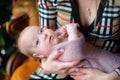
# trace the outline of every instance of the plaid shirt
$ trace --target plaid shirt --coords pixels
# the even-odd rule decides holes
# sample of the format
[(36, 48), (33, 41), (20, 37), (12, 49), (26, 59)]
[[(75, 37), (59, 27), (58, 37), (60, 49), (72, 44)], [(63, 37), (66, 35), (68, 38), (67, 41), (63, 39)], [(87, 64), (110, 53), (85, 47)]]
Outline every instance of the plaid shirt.
[[(120, 0), (102, 0), (100, 4), (100, 8), (98, 9), (97, 16), (96, 25), (91, 24), (88, 29), (85, 30), (84, 31), (84, 32), (88, 32), (89, 36), (88, 40), (92, 42), (95, 46), (99, 47), (112, 52), (118, 52), (120, 44), (119, 42), (120, 40)], [(72, 0), (38, 0), (38, 8), (40, 19), (40, 25), (44, 27), (49, 27), (47, 28), (55, 29), (60, 27), (65, 24), (73, 22), (78, 22), (75, 20), (75, 16), (74, 18), (73, 14), (75, 12), (71, 12), (75, 9), (72, 9), (72, 5), (75, 4), (74, 8), (77, 4), (73, 3), (76, 1)], [(92, 29), (89, 31), (87, 30), (90, 29)], [(69, 2), (74, 1), (71, 3)], [(80, 26), (82, 27), (81, 23)], [(77, 16), (78, 18), (78, 15)]]
[(75, 0), (37, 0), (38, 2), (38, 8), (40, 19), (40, 25), (43, 27), (51, 28), (51, 29), (55, 30), (55, 29), (60, 27), (65, 24), (75, 22), (79, 23), (82, 28), (80, 29), (86, 37), (86, 41), (87, 40), (91, 43), (97, 47), (98, 47), (111, 52), (120, 52), (120, 0), (101, 0), (100, 6), (98, 10), (97, 15), (96, 21), (93, 22), (89, 27), (84, 29), (84, 28), (81, 23), (78, 16), (79, 16), (78, 10), (76, 10), (77, 8), (77, 3), (75, 3)]

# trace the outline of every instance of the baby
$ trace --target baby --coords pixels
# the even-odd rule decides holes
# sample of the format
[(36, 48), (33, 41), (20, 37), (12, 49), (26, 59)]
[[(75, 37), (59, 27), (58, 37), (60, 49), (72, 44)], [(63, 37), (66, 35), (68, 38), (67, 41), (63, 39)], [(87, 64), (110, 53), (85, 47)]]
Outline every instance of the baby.
[[(25, 28), (21, 33), (18, 39), (18, 47), (20, 51), (24, 54), (28, 56), (32, 56), (36, 58), (42, 58), (46, 57), (46, 58), (56, 50), (59, 50), (64, 53), (59, 57), (59, 60), (63, 61), (67, 61), (80, 60), (80, 64), (77, 66), (75, 67), (89, 67), (99, 69), (105, 72), (110, 72), (119, 67), (120, 63), (120, 56), (114, 55), (106, 51), (106, 53), (103, 53), (102, 50), (99, 50), (91, 45), (86, 43), (85, 42), (83, 35), (80, 33), (78, 29), (79, 25), (76, 23), (69, 23), (71, 24), (67, 24), (61, 28), (56, 31), (54, 31), (50, 29), (42, 28), (34, 26)], [(87, 50), (90, 49), (91, 52), (87, 52)], [(87, 45), (89, 48), (86, 47)], [(116, 64), (118, 65), (113, 65)], [(91, 50), (90, 48), (91, 46)]]
[[(78, 33), (79, 31), (77, 30), (78, 24), (69, 24), (65, 25), (65, 26), (61, 28), (56, 31), (54, 31), (50, 29), (42, 28), (35, 26), (30, 26), (24, 29), (20, 34), (18, 38), (18, 47), (21, 52), (26, 55), (30, 57), (32, 56), (32, 57), (40, 59), (41, 58), (48, 57), (50, 53), (52, 50), (53, 46), (54, 46), (62, 42), (73, 40), (79, 38), (78, 35), (79, 37)], [(59, 79), (66, 77), (63, 75), (57, 75), (56, 78)], [(41, 76), (44, 72), (42, 69), (40, 72)], [(68, 32), (70, 34), (68, 38), (68, 34), (65, 32)], [(68, 57), (69, 58), (67, 55), (66, 58)], [(70, 60), (73, 58), (69, 59)], [(68, 27), (69, 26), (71, 27)]]
[[(64, 26), (65, 27), (59, 29), (56, 31), (54, 31), (50, 29), (37, 27), (38, 26), (30, 26), (24, 29), (19, 36), (18, 41), (18, 47), (20, 51), (24, 54), (28, 56), (32, 56), (34, 57), (41, 58), (48, 57), (48, 56), (53, 49), (55, 45), (58, 45), (60, 43), (65, 42), (66, 45), (66, 42), (75, 40), (79, 38), (79, 34), (78, 34), (79, 32), (77, 28), (78, 26), (78, 24), (74, 23), (70, 23), (72, 24), (68, 24)], [(61, 50), (64, 50), (62, 47)], [(66, 61), (65, 59), (64, 61)], [(68, 59), (67, 61), (69, 61)]]

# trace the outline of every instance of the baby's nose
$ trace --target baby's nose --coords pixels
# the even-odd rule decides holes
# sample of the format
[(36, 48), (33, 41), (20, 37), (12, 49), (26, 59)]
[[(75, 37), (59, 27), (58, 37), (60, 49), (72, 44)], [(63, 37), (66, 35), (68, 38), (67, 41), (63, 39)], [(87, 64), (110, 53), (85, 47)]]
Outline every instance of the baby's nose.
[(41, 37), (44, 41), (46, 39), (48, 35), (45, 33), (44, 32), (41, 36)]

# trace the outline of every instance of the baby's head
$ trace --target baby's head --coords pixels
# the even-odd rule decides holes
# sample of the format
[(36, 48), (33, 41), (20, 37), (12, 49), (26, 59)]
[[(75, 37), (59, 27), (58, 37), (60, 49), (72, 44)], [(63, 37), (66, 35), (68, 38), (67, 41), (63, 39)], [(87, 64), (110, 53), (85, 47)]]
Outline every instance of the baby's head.
[(35, 26), (29, 26), (25, 28), (20, 34), (18, 38), (18, 43), (17, 41), (18, 45), (18, 48), (21, 52), (22, 53), (26, 55), (31, 57), (31, 56), (39, 58), (47, 57), (48, 56), (50, 52), (52, 47), (57, 44), (61, 42), (61, 41), (57, 35), (53, 30), (49, 29), (45, 29)]

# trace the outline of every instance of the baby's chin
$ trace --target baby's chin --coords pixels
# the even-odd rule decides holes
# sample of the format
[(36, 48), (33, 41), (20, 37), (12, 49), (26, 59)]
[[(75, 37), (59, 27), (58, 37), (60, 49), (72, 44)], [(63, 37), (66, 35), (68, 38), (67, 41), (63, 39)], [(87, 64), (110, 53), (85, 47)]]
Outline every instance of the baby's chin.
[(62, 42), (59, 40), (54, 40), (53, 47), (58, 44)]
[(58, 37), (54, 39), (54, 45), (58, 44), (64, 41), (62, 40), (64, 39), (62, 39)]

